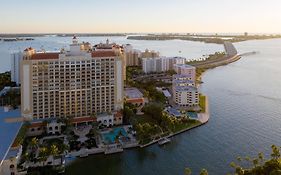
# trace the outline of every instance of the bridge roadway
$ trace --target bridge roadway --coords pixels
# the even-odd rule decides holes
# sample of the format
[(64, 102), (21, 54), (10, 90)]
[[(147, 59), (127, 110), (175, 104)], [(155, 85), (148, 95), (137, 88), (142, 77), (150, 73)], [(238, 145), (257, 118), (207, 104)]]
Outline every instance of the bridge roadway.
[(228, 64), (236, 61), (240, 59), (241, 57), (238, 53), (236, 49), (232, 43), (230, 42), (225, 42), (224, 45), (225, 50), (226, 54), (224, 57), (212, 60), (201, 61), (193, 63), (190, 63), (190, 65), (195, 66), (197, 68), (201, 68), (205, 69), (212, 68)]

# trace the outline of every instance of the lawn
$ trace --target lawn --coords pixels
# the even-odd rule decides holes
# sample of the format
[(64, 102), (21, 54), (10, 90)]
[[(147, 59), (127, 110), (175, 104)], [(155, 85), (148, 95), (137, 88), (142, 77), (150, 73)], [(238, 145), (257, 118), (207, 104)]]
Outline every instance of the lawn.
[(199, 105), (201, 109), (201, 112), (204, 113), (206, 112), (206, 96), (203, 96), (201, 93), (199, 96), (200, 101), (199, 99)]
[(176, 125), (174, 131), (173, 129), (174, 133), (177, 132), (181, 131), (185, 129), (191, 128), (197, 126), (201, 124), (201, 122), (196, 120), (190, 120), (186, 123), (181, 123)]

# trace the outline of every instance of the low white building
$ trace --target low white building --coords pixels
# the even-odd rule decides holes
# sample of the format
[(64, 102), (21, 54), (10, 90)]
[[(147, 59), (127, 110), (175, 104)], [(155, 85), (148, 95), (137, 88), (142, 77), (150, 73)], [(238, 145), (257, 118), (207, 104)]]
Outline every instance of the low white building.
[(103, 125), (107, 127), (110, 127), (114, 125), (114, 115), (112, 114), (103, 113), (98, 115), (97, 116), (97, 122), (101, 125)]
[(10, 149), (7, 154), (5, 159), (3, 160), (2, 160), (0, 168), (0, 174), (3, 175), (14, 175), (23, 174), (18, 172), (17, 165), (19, 163), (21, 154), (22, 154), (22, 146), (17, 147), (11, 148)]
[(55, 121), (57, 120), (53, 120), (47, 123), (47, 125), (46, 130), (47, 128), (47, 133), (50, 134), (54, 134), (52, 135), (57, 134), (61, 134), (62, 126), (66, 125), (60, 122)]

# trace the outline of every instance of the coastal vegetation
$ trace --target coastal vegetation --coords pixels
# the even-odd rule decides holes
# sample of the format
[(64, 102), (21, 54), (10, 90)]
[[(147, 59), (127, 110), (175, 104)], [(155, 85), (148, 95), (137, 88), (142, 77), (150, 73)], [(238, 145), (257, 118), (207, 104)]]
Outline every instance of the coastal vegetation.
[(176, 133), (185, 129), (200, 125), (201, 124), (199, 121), (190, 119), (187, 115), (178, 118), (170, 116), (165, 112), (163, 112), (164, 108), (161, 104), (153, 103), (149, 103), (143, 108), (144, 115), (131, 118), (131, 122), (137, 132), (137, 137), (140, 142), (140, 144), (146, 144), (152, 141), (153, 140), (158, 139), (164, 136), (167, 136), (171, 134)]
[(13, 83), (11, 80), (11, 72), (3, 72), (5, 73), (0, 73), (0, 92), (4, 87), (8, 86), (13, 87), (16, 85), (14, 81)]
[[(5, 93), (1, 94), (0, 99), (0, 105), (2, 106), (6, 105), (10, 105), (14, 107), (15, 108), (20, 105), (21, 100), (20, 97), (20, 90), (15, 88), (16, 89), (12, 88), (8, 90)], [(7, 72), (3, 73), (0, 73), (0, 91), (1, 91), (6, 87), (15, 87), (16, 85), (16, 83), (11, 81), (11, 72)]]
[[(236, 175), (280, 175), (281, 173), (281, 162), (280, 147), (275, 146), (277, 145), (272, 145), (271, 147), (272, 151), (269, 159), (266, 159), (263, 153), (262, 152), (258, 153), (257, 157), (250, 158), (249, 156), (242, 158), (244, 157), (237, 157), (237, 159), (236, 163), (231, 161), (230, 165), (234, 170), (234, 172), (230, 173), (227, 174), (232, 175), (230, 174)], [(187, 167), (184, 171), (185, 175), (191, 175), (192, 173), (191, 169)], [(207, 170), (203, 169), (200, 174), (201, 175), (208, 175), (208, 174)]]
[[(42, 140), (40, 142), (41, 137), (27, 137), (29, 138), (25, 138), (23, 145), (23, 152), (19, 163), (19, 167), (23, 168), (24, 167), (28, 167), (26, 171), (30, 174), (40, 174), (43, 172), (54, 172), (55, 175), (59, 172), (64, 170), (63, 166), (59, 165), (54, 165), (46, 164), (46, 161), (51, 157), (52, 160), (60, 160), (61, 163), (62, 161), (62, 156), (66, 150), (70, 150), (68, 146), (64, 144), (62, 139), (57, 138)], [(25, 165), (30, 164), (39, 164), (44, 166), (42, 168), (41, 166), (35, 167), (29, 167)]]
[(206, 109), (206, 96), (205, 96), (201, 94), (199, 94), (199, 105), (201, 109), (201, 112), (204, 113), (205, 113)]
[(17, 147), (23, 144), (24, 140), (25, 139), (28, 128), (28, 125), (29, 127), (30, 123), (26, 122), (24, 123), (23, 123), (13, 143), (13, 147)]
[(206, 57), (201, 58), (187, 61), (186, 64), (192, 65), (196, 66), (196, 63), (202, 63), (208, 61), (212, 60), (210, 61), (212, 61), (220, 59), (226, 56), (225, 52), (216, 52), (213, 54), (211, 54)]
[(195, 41), (209, 43), (222, 44), (226, 41), (233, 42), (231, 43), (238, 42), (239, 42), (251, 40), (263, 40), (268, 39), (281, 38), (281, 35), (233, 35), (217, 35), (219, 34), (211, 35), (206, 35), (186, 34), (147, 34), (149, 35), (129, 36), (128, 35), (127, 39), (136, 40), (176, 40), (174, 39), (182, 40)]

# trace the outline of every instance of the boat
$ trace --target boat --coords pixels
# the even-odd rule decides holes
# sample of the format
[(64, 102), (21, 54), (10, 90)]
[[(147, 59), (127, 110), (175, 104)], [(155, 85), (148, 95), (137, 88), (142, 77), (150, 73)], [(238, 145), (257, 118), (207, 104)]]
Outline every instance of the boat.
[(158, 142), (158, 146), (159, 144), (160, 146), (165, 144), (171, 142), (171, 139), (170, 139), (166, 137), (163, 137), (165, 138), (161, 138)]

